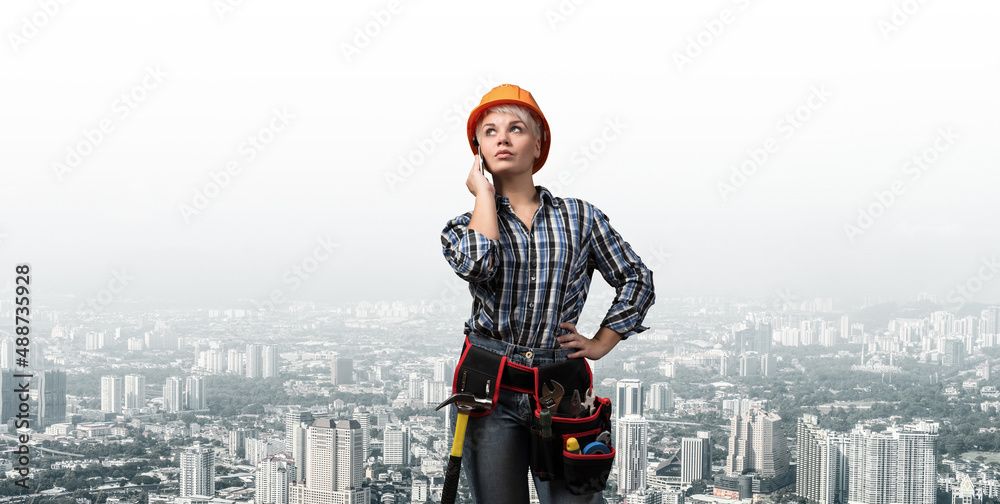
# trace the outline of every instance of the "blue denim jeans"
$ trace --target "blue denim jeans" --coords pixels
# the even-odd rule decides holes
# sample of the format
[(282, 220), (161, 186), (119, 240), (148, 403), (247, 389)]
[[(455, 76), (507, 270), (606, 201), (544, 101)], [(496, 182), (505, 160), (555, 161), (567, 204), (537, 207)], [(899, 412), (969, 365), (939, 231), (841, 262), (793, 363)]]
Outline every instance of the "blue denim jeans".
[[(528, 482), (530, 447), (530, 423), (533, 416), (529, 395), (503, 388), (499, 392), (498, 403), (493, 411), (485, 416), (477, 418), (469, 417), (463, 449), (462, 461), (464, 470), (474, 501), (478, 504), (524, 504), (529, 501)], [(469, 342), (507, 357), (509, 361), (526, 366), (535, 367), (564, 360), (576, 349), (542, 349), (523, 347), (469, 334)], [(569, 493), (561, 480), (543, 482), (533, 478), (541, 504), (584, 503), (604, 503), (601, 492), (586, 496), (576, 496)]]

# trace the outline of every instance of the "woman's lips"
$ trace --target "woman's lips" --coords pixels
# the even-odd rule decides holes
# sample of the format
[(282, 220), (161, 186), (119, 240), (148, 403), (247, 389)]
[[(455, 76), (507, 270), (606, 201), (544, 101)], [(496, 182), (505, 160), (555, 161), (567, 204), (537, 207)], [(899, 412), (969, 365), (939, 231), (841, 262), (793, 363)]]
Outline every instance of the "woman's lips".
[(499, 159), (503, 159), (511, 157), (513, 157), (513, 155), (510, 151), (506, 150), (498, 150), (494, 157)]

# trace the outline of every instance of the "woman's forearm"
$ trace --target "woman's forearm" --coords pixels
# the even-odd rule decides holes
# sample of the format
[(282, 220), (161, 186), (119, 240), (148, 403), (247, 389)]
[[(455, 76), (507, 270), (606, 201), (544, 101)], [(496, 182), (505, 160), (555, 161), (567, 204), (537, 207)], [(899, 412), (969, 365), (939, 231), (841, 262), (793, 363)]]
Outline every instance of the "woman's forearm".
[(499, 230), (497, 220), (497, 215), (495, 197), (485, 191), (482, 191), (476, 196), (474, 209), (467, 228), (474, 230), (493, 240), (499, 240)]

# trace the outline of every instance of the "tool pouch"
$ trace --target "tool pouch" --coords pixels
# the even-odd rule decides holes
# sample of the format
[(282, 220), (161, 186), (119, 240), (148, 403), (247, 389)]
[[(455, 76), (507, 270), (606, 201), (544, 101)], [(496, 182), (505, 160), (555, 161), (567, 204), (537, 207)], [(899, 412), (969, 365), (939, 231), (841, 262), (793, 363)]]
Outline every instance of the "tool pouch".
[(541, 481), (564, 479), (567, 490), (574, 495), (585, 495), (603, 491), (611, 471), (616, 450), (611, 445), (608, 453), (587, 455), (580, 453), (572, 453), (566, 450), (566, 441), (571, 438), (576, 438), (581, 449), (594, 442), (599, 434), (604, 431), (610, 432), (611, 401), (606, 398), (597, 398), (595, 402), (596, 410), (591, 416), (580, 418), (552, 417), (552, 436), (549, 440), (543, 437), (540, 422), (540, 408), (535, 409), (532, 427), (532, 448), (531, 469)]
[(453, 377), (453, 393), (470, 393), (480, 398), (489, 398), (492, 403), (490, 410), (481, 412), (470, 412), (469, 417), (481, 417), (490, 413), (496, 406), (499, 394), (502, 371), (507, 359), (500, 355), (466, 342), (459, 362)]
[[(588, 455), (572, 453), (566, 450), (566, 440), (576, 438), (581, 449), (593, 442), (602, 431), (611, 431), (611, 401), (607, 398), (596, 398), (594, 402), (595, 411), (588, 416), (577, 418), (569, 416), (570, 399), (576, 389), (582, 399), (592, 387), (592, 373), (584, 359), (569, 359), (537, 368), (538, 377), (534, 399), (534, 413), (532, 425), (532, 456), (530, 462), (532, 470), (542, 481), (563, 479), (568, 491), (575, 495), (587, 495), (603, 490), (611, 472), (615, 451), (612, 446), (609, 453)], [(564, 386), (565, 393), (552, 417), (552, 437), (548, 439), (542, 436), (540, 420), (541, 406), (537, 400), (544, 394), (542, 388), (554, 379)]]

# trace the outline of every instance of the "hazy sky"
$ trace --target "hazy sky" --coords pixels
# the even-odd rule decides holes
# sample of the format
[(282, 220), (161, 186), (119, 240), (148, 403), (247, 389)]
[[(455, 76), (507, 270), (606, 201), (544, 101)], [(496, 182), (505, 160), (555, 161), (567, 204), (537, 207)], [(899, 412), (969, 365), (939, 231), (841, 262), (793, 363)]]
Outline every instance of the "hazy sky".
[(461, 286), (441, 255), (439, 234), (447, 220), (473, 207), (464, 182), (473, 159), (463, 130), (468, 112), (494, 84), (515, 83), (532, 92), (552, 126), (552, 150), (535, 183), (596, 203), (654, 271), (658, 294), (772, 295), (779, 289), (803, 297), (913, 296), (923, 291), (955, 300), (957, 283), (974, 288), (962, 300), (1000, 300), (1000, 275), (992, 261), (1000, 247), (998, 211), (1000, 35), (995, 26), (1000, 4), (987, 0), (956, 2), (906, 0), (653, 2), (338, 2), (206, 0), (170, 2), (11, 0), (0, 5), (4, 46), (0, 51), (0, 261), (11, 282), (15, 262), (31, 262), (38, 292), (116, 301), (129, 297), (231, 301), (280, 293), (285, 297), (346, 300), (448, 297)]

